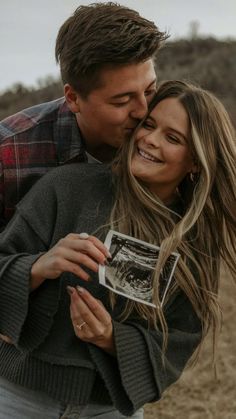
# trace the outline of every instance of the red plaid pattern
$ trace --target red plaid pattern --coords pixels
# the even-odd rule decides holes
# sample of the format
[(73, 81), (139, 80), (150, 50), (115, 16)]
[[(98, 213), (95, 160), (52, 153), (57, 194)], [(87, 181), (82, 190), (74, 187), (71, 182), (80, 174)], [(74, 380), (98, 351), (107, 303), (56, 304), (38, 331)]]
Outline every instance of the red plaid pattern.
[(16, 205), (36, 181), (50, 169), (59, 165), (76, 161), (86, 161), (86, 156), (81, 136), (75, 116), (68, 108), (64, 98), (62, 98), (54, 101), (34, 106), (5, 119), (0, 124), (0, 227), (3, 228), (12, 216)]

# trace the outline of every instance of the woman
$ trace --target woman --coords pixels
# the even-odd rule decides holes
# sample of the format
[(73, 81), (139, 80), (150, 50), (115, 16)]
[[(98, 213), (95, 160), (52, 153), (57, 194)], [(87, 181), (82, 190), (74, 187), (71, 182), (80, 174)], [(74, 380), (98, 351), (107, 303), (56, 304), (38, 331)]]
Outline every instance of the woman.
[[(217, 297), (221, 260), (225, 262), (232, 273), (236, 274), (235, 252), (236, 222), (235, 205), (236, 151), (234, 131), (226, 111), (214, 96), (199, 88), (180, 81), (169, 81), (161, 84), (150, 106), (149, 114), (137, 129), (131, 141), (123, 146), (112, 168), (97, 164), (65, 166), (49, 173), (38, 183), (18, 206), (16, 215), (1, 236), (0, 243), (0, 332), (4, 338), (0, 348), (0, 407), (0, 418), (74, 418), (101, 417), (105, 418), (142, 417), (142, 406), (146, 403), (158, 400), (165, 389), (177, 380), (187, 362), (212, 327), (215, 336), (220, 323), (220, 315)], [(154, 277), (154, 298), (157, 309), (120, 297), (116, 297), (98, 284), (97, 273), (99, 264), (109, 263), (110, 254), (102, 242), (109, 228), (161, 246)], [(160, 272), (168, 256), (173, 250), (181, 254), (164, 307), (160, 305), (158, 289)]]

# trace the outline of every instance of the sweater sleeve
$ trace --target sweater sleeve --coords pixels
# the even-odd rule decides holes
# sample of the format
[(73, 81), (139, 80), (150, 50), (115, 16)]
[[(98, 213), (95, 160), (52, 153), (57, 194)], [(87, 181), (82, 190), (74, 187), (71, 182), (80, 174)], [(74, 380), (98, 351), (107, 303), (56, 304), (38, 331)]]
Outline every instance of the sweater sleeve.
[[(46, 204), (40, 192), (44, 186), (44, 182), (40, 182), (43, 184), (33, 188), (32, 192), (25, 198), (23, 203), (19, 207), (15, 215), (6, 228), (0, 235), (0, 333), (11, 338), (14, 344), (22, 351), (30, 351), (37, 347), (44, 339), (50, 329), (57, 306), (58, 300), (57, 296), (59, 286), (57, 281), (46, 280), (39, 288), (30, 293), (30, 284), (31, 266), (41, 254), (47, 250), (49, 246), (53, 227), (52, 214), (53, 208), (49, 212), (46, 207), (53, 207), (51, 203)], [(38, 232), (37, 223), (47, 227), (42, 235)]]
[(162, 349), (163, 336), (161, 332), (156, 330), (149, 330), (140, 323), (136, 321), (127, 321), (123, 323), (113, 322), (114, 328), (114, 336), (117, 354), (116, 358), (112, 357), (93, 345), (90, 345), (89, 350), (98, 370), (104, 381), (114, 405), (125, 415), (132, 415), (135, 411), (146, 403), (157, 401), (161, 398), (164, 390), (177, 380), (180, 376), (186, 364), (201, 340), (201, 327), (200, 322), (197, 318), (190, 303), (185, 296), (180, 295), (175, 300), (166, 314), (168, 326), (168, 346), (163, 358)]

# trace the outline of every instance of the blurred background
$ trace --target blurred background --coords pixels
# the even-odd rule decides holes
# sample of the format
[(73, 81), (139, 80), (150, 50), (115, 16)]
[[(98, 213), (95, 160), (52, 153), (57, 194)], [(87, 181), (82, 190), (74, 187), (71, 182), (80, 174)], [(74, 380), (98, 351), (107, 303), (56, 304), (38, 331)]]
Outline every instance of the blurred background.
[[(236, 0), (230, 0), (164, 0), (120, 0), (119, 3), (135, 9), (146, 18), (153, 20), (162, 31), (167, 31), (170, 36), (165, 48), (161, 50), (156, 59), (156, 67), (159, 80), (170, 78), (182, 78), (192, 80), (213, 91), (222, 99), (234, 120), (236, 116), (235, 104), (236, 90), (235, 76), (236, 72)], [(0, 0), (0, 34), (1, 44), (0, 67), (0, 120), (21, 109), (36, 103), (53, 99), (62, 95), (63, 91), (59, 76), (59, 69), (55, 62), (54, 51), (55, 41), (59, 27), (73, 12), (81, 4), (88, 4), (92, 1), (84, 0), (80, 1), (76, 0), (41, 0), (40, 2), (33, 0)]]
[[(88, 4), (97, 1), (59, 0), (43, 0), (39, 2), (35, 0), (0, 0), (0, 34), (1, 44), (0, 67), (0, 90), (4, 90), (16, 82), (20, 82), (28, 86), (33, 85), (40, 79), (48, 75), (57, 76), (58, 72), (54, 58), (54, 45), (58, 29), (67, 17), (81, 4)], [(154, 21), (160, 29), (168, 31), (171, 35), (171, 40), (195, 36), (206, 37), (212, 36), (218, 39), (236, 38), (236, 0), (124, 0), (117, 2), (137, 10), (145, 17)]]
[[(120, 0), (119, 3), (135, 9), (146, 18), (154, 21), (160, 29), (168, 32), (170, 37), (164, 48), (157, 55), (155, 61), (158, 79), (185, 79), (196, 82), (215, 93), (225, 105), (236, 127), (236, 0)], [(34, 104), (51, 100), (63, 95), (63, 89), (59, 77), (59, 71), (55, 63), (54, 54), (55, 39), (59, 28), (66, 18), (81, 4), (88, 4), (92, 1), (56, 0), (43, 0), (39, 2), (34, 0), (0, 0), (0, 36), (1, 44), (0, 67), (0, 119)], [(207, 341), (199, 364), (194, 368), (186, 371), (177, 384), (167, 391), (160, 403), (146, 405), (145, 410), (145, 419), (236, 419), (236, 400), (235, 396), (236, 380), (236, 357), (235, 353), (236, 337), (235, 319), (236, 315), (236, 288), (226, 272), (222, 272), (220, 295), (223, 313), (223, 327), (219, 342), (217, 356), (217, 365), (218, 373), (216, 379), (211, 364), (211, 351), (210, 340)]]

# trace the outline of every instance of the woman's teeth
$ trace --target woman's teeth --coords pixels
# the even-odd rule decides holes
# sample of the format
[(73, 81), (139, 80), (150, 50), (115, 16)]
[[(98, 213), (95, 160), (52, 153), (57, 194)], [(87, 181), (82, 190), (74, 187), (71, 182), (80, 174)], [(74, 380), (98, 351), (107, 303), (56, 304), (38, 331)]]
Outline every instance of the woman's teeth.
[(158, 162), (160, 160), (158, 160), (148, 153), (147, 153), (142, 150), (138, 148), (138, 152), (142, 157), (146, 159), (154, 162)]

